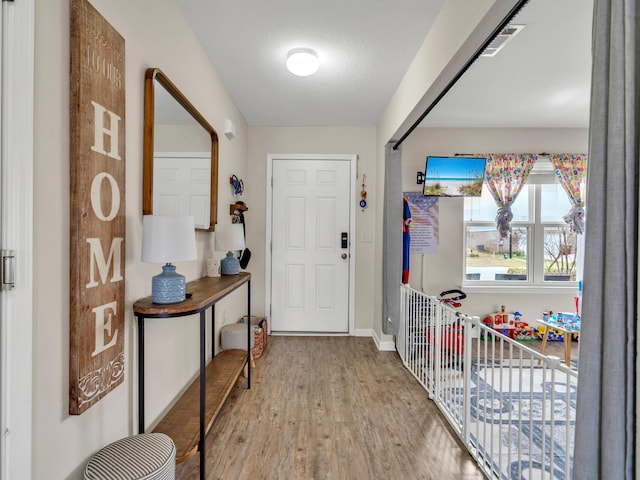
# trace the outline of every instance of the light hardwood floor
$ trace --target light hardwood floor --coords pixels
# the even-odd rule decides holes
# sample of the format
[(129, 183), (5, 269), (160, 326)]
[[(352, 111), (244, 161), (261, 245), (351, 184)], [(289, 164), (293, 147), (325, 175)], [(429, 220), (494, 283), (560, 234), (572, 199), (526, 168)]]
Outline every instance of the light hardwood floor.
[[(252, 373), (252, 389), (246, 390), (246, 379), (240, 378), (207, 438), (207, 479), (309, 479), (382, 480), (386, 479), (479, 480), (484, 477), (425, 391), (408, 372), (395, 352), (378, 352), (371, 338), (353, 337), (272, 337)], [(198, 478), (199, 459), (197, 455), (177, 466), (176, 478), (180, 480)]]

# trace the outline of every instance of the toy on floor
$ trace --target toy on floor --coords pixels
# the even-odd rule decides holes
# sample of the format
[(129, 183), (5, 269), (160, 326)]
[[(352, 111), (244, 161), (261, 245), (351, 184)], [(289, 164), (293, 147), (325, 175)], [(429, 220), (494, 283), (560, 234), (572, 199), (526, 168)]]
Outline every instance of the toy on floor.
[(514, 339), (521, 341), (530, 341), (534, 340), (533, 329), (528, 323), (522, 321), (520, 312), (514, 312)]
[[(544, 322), (555, 323), (563, 328), (571, 331), (572, 339), (579, 340), (580, 322), (580, 318), (577, 314), (565, 312), (556, 312), (551, 311), (547, 312), (543, 312), (542, 319)], [(534, 328), (534, 334), (536, 338), (543, 339), (545, 333), (549, 328), (549, 333), (547, 341), (563, 341), (563, 331), (544, 325)]]
[(483, 323), (502, 334), (516, 340), (523, 341), (529, 341), (534, 339), (533, 330), (528, 324), (522, 320), (522, 314), (518, 311), (511, 313), (507, 312), (505, 307), (503, 304), (500, 311), (489, 314), (483, 319)]

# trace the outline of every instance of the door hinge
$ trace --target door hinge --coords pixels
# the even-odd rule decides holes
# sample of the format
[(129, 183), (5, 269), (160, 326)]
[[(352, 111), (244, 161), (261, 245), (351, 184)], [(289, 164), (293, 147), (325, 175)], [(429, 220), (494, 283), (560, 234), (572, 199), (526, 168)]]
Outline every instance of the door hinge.
[(1, 290), (11, 290), (15, 288), (15, 250), (3, 250), (0, 252), (2, 257), (1, 268)]

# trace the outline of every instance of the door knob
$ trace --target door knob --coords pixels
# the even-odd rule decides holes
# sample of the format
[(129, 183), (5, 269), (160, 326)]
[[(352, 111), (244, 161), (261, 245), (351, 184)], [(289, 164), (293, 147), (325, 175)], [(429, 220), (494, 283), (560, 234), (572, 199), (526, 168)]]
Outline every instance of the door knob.
[(341, 255), (342, 259), (347, 259), (347, 255), (348, 254), (344, 253)]

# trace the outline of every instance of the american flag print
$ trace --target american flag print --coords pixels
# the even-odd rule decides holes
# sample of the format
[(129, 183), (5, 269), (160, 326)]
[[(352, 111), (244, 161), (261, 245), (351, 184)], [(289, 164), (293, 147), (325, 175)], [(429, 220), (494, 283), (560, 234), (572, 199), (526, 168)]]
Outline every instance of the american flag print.
[(411, 230), (411, 242), (410, 253), (437, 253), (439, 240), (439, 197), (424, 197), (421, 192), (405, 192), (403, 195), (407, 198), (413, 222)]

